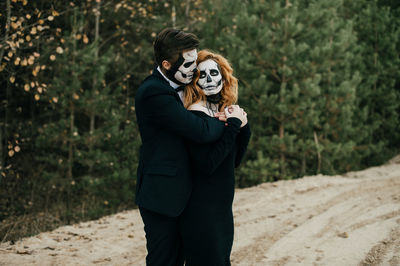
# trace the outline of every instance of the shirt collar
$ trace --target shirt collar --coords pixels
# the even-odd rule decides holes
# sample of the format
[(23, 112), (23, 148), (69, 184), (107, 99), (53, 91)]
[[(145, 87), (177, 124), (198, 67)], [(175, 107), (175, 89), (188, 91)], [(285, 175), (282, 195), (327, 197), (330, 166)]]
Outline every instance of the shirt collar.
[(158, 65), (157, 69), (162, 76), (163, 76), (170, 85), (171, 87), (175, 89), (179, 87), (181, 85), (174, 83), (176, 82), (174, 82), (167, 78), (161, 70), (159, 66)]

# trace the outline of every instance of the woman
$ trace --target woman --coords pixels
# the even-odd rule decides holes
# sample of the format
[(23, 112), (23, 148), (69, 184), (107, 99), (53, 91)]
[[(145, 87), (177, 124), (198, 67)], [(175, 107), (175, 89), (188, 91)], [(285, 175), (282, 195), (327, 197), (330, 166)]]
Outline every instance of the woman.
[[(190, 85), (185, 88), (185, 106), (197, 115), (214, 117), (217, 113), (224, 111), (228, 119), (224, 134), (217, 142), (208, 144), (188, 143), (189, 152), (193, 166), (193, 189), (191, 197), (182, 217), (182, 234), (184, 246), (186, 265), (230, 265), (230, 255), (233, 242), (234, 225), (233, 220), (232, 206), (235, 185), (234, 170), (240, 163), (246, 150), (250, 137), (250, 130), (247, 120), (247, 114), (238, 106), (233, 104), (237, 101), (238, 80), (232, 75), (233, 71), (227, 60), (220, 55), (204, 50), (199, 52), (197, 61), (198, 72)], [(229, 117), (231, 112), (242, 112), (242, 119)]]

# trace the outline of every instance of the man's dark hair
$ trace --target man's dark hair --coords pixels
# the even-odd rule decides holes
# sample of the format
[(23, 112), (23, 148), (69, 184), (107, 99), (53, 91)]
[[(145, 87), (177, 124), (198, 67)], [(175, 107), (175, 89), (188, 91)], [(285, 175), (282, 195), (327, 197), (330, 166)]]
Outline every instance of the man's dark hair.
[(177, 60), (178, 56), (182, 51), (197, 48), (199, 44), (199, 40), (196, 35), (179, 30), (170, 28), (166, 28), (159, 33), (154, 43), (154, 48), (155, 60), (157, 64), (161, 67), (163, 59), (173, 63)]

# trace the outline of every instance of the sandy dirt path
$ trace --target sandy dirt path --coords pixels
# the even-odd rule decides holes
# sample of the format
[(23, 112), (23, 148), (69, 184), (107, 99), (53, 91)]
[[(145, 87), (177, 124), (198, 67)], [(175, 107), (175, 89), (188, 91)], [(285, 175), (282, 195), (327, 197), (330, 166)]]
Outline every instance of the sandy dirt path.
[[(232, 253), (232, 265), (392, 265), (400, 265), (400, 158), (398, 157), (389, 164), (339, 176), (311, 176), (296, 180), (262, 184), (255, 187), (237, 190), (234, 203), (235, 227), (235, 240)], [(0, 265), (143, 265), (146, 252), (142, 220), (137, 210), (133, 210), (102, 218), (98, 220), (59, 228), (51, 232), (47, 232), (16, 242), (13, 246), (9, 243), (0, 243)]]

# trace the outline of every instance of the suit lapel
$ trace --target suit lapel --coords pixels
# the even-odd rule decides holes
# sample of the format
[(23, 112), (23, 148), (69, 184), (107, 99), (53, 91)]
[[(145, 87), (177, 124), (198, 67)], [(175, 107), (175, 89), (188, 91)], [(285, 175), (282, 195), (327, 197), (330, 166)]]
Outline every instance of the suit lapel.
[(171, 94), (173, 94), (182, 105), (184, 105), (183, 104), (178, 94), (174, 89), (174, 88), (170, 86), (169, 82), (163, 77), (157, 69), (158, 68), (154, 68), (153, 71), (152, 75), (154, 76), (166, 85), (170, 90)]

